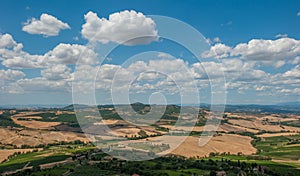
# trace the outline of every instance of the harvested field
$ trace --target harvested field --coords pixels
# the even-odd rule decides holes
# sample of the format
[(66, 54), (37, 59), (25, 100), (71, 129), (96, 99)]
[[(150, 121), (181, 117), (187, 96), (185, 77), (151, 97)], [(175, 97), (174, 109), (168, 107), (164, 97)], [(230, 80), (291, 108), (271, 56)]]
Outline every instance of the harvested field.
[[(122, 126), (114, 125), (114, 124), (110, 126), (105, 125), (102, 123), (97, 123), (96, 125), (86, 126), (83, 130), (86, 134), (95, 135), (104, 139), (105, 137), (105, 139), (113, 137), (126, 137), (124, 136), (130, 137), (134, 137), (134, 136), (138, 137), (140, 136), (139, 131), (140, 133), (142, 129), (147, 135), (149, 135), (161, 134), (163, 132), (160, 132), (156, 131), (154, 127), (149, 126), (143, 127), (144, 126), (138, 127), (137, 127), (123, 123)], [(119, 124), (120, 120), (118, 123)]]
[(17, 117), (12, 117), (13, 119), (16, 118), (17, 120), (22, 119), (42, 119), (42, 117), (38, 116), (19, 116)]
[(226, 134), (227, 135), (217, 136), (212, 138), (205, 146), (201, 147), (198, 144), (199, 138), (197, 137), (188, 137), (187, 140), (171, 153), (175, 154), (180, 155), (187, 157), (192, 157), (201, 156), (199, 157), (209, 156), (209, 153), (213, 152), (216, 153), (220, 153), (229, 152), (232, 154), (237, 154), (240, 152), (246, 155), (248, 155), (252, 154), (256, 152), (256, 150), (251, 144), (251, 140), (253, 140), (249, 137), (236, 135), (232, 135)]
[(27, 111), (29, 112), (21, 112), (18, 114), (13, 115), (12, 117), (19, 117), (30, 116), (34, 116), (34, 115), (43, 113), (45, 112), (33, 112)]
[(248, 128), (235, 125), (233, 125), (225, 123), (226, 124), (222, 124), (221, 127), (222, 130), (223, 128), (223, 131), (230, 132), (246, 132), (257, 133), (260, 131), (258, 130)]
[(101, 120), (101, 122), (94, 123), (94, 125), (111, 125), (116, 124), (120, 121), (118, 120)]
[(47, 144), (54, 143), (62, 141), (69, 142), (77, 140), (88, 142), (88, 140), (84, 134), (70, 132), (66, 132), (48, 131), (28, 130), (16, 131), (18, 130), (11, 130), (4, 128), (0, 128), (0, 132), (1, 136), (0, 135), (0, 140), (3, 145), (11, 144), (20, 147), (23, 145), (34, 146), (36, 146), (40, 144)]
[(125, 135), (129, 137), (134, 136), (134, 135), (139, 136), (138, 133), (140, 130), (141, 129), (135, 128), (117, 128), (119, 129), (114, 129), (113, 132), (118, 136), (125, 136)]
[[(216, 131), (219, 132), (247, 132), (256, 133), (260, 131), (258, 130), (252, 129), (240, 126), (228, 124), (227, 125), (226, 123), (219, 126)], [(181, 126), (175, 127), (174, 127), (170, 125), (160, 125), (163, 127), (174, 130), (183, 130), (187, 131), (192, 129), (193, 131), (200, 132), (205, 131), (204, 126), (195, 126), (194, 128)], [(212, 125), (207, 125), (206, 130), (207, 131), (214, 131), (212, 130), (216, 128)]]
[(294, 118), (288, 118), (274, 117), (267, 116), (265, 117), (261, 118), (266, 120), (267, 118), (269, 122), (278, 122), (281, 121), (279, 122), (291, 121), (298, 120)]
[[(179, 155), (187, 157), (198, 157), (196, 156), (202, 157), (209, 156), (210, 152), (219, 153), (229, 152), (232, 154), (237, 154), (240, 152), (246, 155), (250, 155), (251, 154), (256, 153), (256, 149), (251, 145), (252, 138), (245, 136), (236, 135), (232, 134), (222, 134), (224, 135), (212, 137), (207, 144), (203, 146), (199, 146), (199, 137), (194, 137), (190, 136), (186, 138), (186, 139), (181, 145), (171, 152), (173, 154)], [(173, 149), (177, 144), (177, 142), (183, 138), (179, 136), (160, 136), (162, 137), (148, 138), (147, 142), (148, 141), (155, 143), (168, 143)]]
[(263, 123), (263, 121), (261, 120), (256, 120), (252, 121), (246, 120), (240, 120), (230, 119), (229, 122), (230, 123), (240, 126), (252, 129), (254, 129), (262, 131), (264, 130), (265, 131), (280, 132), (285, 131), (296, 132), (300, 132), (300, 128), (288, 126), (278, 125), (274, 125)]
[(268, 137), (283, 136), (290, 136), (297, 135), (300, 133), (263, 133), (265, 134), (255, 135), (258, 137)]
[(262, 122), (257, 120), (253, 121), (245, 120), (235, 120), (231, 119), (230, 118), (229, 123), (240, 126), (252, 129), (263, 130), (269, 131), (273, 131), (278, 132), (284, 130), (284, 129), (279, 126), (281, 125), (274, 125), (262, 124)]
[(287, 126), (283, 126), (284, 129), (291, 132), (295, 132), (299, 133), (300, 132), (300, 128), (298, 127)]
[[(33, 129), (54, 129), (54, 127), (61, 124), (61, 122), (45, 122), (33, 120), (18, 120), (20, 119), (17, 119), (21, 117), (16, 118), (18, 117), (12, 117), (12, 119), (14, 122), (15, 123), (22, 126)], [(31, 119), (33, 118), (29, 118), (28, 117), (26, 118)], [(39, 118), (38, 115), (37, 118)], [(30, 115), (29, 117), (31, 117)]]
[(280, 122), (291, 121), (298, 120), (300, 117), (300, 116), (296, 115), (292, 115), (290, 114), (286, 115), (282, 115), (272, 114), (274, 115), (264, 116), (261, 118), (260, 117), (260, 121), (262, 119), (268, 119), (269, 122), (275, 122), (282, 121)]
[(241, 113), (242, 114), (238, 113), (240, 114), (234, 113), (225, 113), (229, 119), (231, 118), (238, 119), (242, 119), (240, 120), (245, 119), (253, 119), (254, 118), (255, 119), (257, 117), (250, 115), (243, 114)]
[(55, 115), (68, 114), (75, 114), (75, 112), (65, 111), (57, 111), (56, 110)]
[(115, 124), (116, 124), (120, 121), (118, 120), (102, 120), (103, 123), (108, 125)]

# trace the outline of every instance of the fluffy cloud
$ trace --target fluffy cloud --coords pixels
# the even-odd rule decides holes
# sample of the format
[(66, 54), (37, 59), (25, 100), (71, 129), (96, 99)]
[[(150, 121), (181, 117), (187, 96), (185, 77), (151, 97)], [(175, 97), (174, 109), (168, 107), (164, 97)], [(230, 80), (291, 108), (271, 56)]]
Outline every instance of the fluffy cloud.
[[(41, 71), (41, 77), (31, 78), (24, 78), (25, 76), (22, 72), (14, 71), (1, 71), (0, 75), (3, 80), (6, 79), (1, 88), (2, 91), (7, 91), (11, 93), (28, 92), (47, 92), (51, 91), (64, 92), (71, 92), (72, 84), (82, 93), (91, 93), (95, 85), (96, 91), (109, 95), (114, 82), (114, 89), (118, 92), (128, 89), (134, 93), (141, 94), (157, 91), (171, 95), (176, 94), (185, 90), (193, 89), (195, 83), (203, 92), (203, 89), (209, 89), (209, 82), (211, 81), (216, 82), (225, 75), (226, 85), (228, 90), (243, 94), (250, 90), (259, 92), (263, 96), (265, 92), (277, 93), (279, 95), (290, 95), (297, 91), (296, 88), (300, 86), (299, 71), (299, 66), (296, 67), (282, 74), (270, 75), (261, 70), (255, 69), (253, 64), (237, 59), (226, 59), (219, 63), (211, 61), (199, 63), (189, 64), (181, 59), (161, 59), (159, 60), (155, 59), (147, 61), (138, 61), (134, 62), (127, 67), (123, 67), (119, 65), (107, 64), (99, 66), (85, 65), (78, 65), (75, 72), (63, 64), (53, 65)], [(170, 67), (164, 67), (164, 65), (170, 65)], [(211, 75), (209, 80), (207, 74)], [(11, 77), (8, 75), (16, 75)]]
[[(127, 67), (122, 67), (119, 65), (107, 64), (96, 67), (89, 66), (85, 65), (80, 65), (73, 74), (74, 80), (76, 81), (72, 84), (76, 86), (76, 90), (80, 90), (84, 92), (91, 91), (91, 89), (94, 85), (94, 80), (95, 82), (96, 89), (99, 89), (103, 91), (110, 91), (113, 85), (115, 90), (122, 91), (130, 88), (131, 90), (133, 89), (137, 92), (141, 93), (147, 91), (152, 90), (159, 87), (161, 91), (171, 91), (170, 86), (172, 85), (169, 83), (175, 80), (181, 83), (182, 85), (190, 80), (187, 76), (189, 71), (187, 63), (180, 59), (171, 60), (167, 59), (162, 59), (160, 60), (149, 60), (148, 62), (142, 61), (138, 61), (134, 62)], [(172, 87), (176, 86), (173, 82)], [(165, 67), (165, 65), (170, 65), (169, 67)]]
[(12, 36), (8, 34), (3, 34), (3, 36), (0, 32), (0, 49), (8, 48), (12, 48), (16, 46), (17, 44), (14, 40)]
[(41, 71), (41, 75), (48, 80), (58, 80), (69, 79), (71, 76), (71, 69), (69, 68), (65, 65), (59, 64)]
[(293, 58), (299, 54), (300, 54), (300, 41), (290, 38), (280, 38), (282, 39), (272, 40), (265, 40), (259, 39), (261, 40), (255, 39), (251, 40), (247, 43), (243, 43), (239, 44), (235, 47), (231, 53), (232, 56), (241, 56), (246, 59), (259, 60), (283, 60), (291, 58)]
[(180, 71), (184, 71), (187, 68), (188, 64), (188, 63), (181, 59), (173, 59), (175, 60), (167, 59), (162, 59), (158, 60), (150, 60), (149, 63), (148, 69), (151, 70), (155, 70), (160, 71), (165, 74), (172, 73)]
[(20, 79), (25, 77), (25, 74), (22, 72), (21, 71), (8, 69), (9, 70), (0, 70), (0, 81), (12, 81)]
[(18, 89), (18, 85), (15, 85), (15, 83), (16, 81), (21, 79), (25, 77), (25, 74), (22, 72), (21, 71), (8, 69), (9, 70), (0, 70), (0, 87), (1, 93), (7, 92), (10, 93), (17, 93), (21, 91), (17, 90)]
[(28, 78), (19, 80), (16, 82), (19, 87), (25, 92), (47, 92), (51, 91), (56, 92), (54, 91), (61, 92), (70, 92), (71, 90), (71, 83), (64, 80), (49, 80), (45, 78), (39, 77), (35, 77), (37, 78), (27, 79)]
[(283, 77), (287, 77), (295, 79), (300, 79), (300, 65), (298, 65), (292, 69), (288, 71), (283, 74)]
[(300, 16), (300, 10), (297, 14), (297, 16)]
[(300, 41), (290, 38), (281, 38), (276, 40), (271, 40), (255, 39), (251, 40), (247, 43), (240, 43), (234, 47), (230, 47), (223, 44), (217, 44), (211, 47), (209, 51), (204, 52), (201, 56), (205, 58), (222, 58), (235, 57), (239, 57), (243, 59), (256, 61), (262, 63), (266, 65), (272, 65), (276, 67), (280, 67), (284, 65), (287, 61), (294, 60), (300, 53)]
[(226, 60), (223, 60), (219, 63), (211, 61), (212, 62), (206, 62), (196, 63), (192, 65), (191, 69), (193, 74), (196, 79), (217, 79), (225, 76), (226, 81), (229, 82), (235, 82), (239, 81), (244, 82), (253, 82), (259, 80), (263, 80), (268, 76), (265, 72), (261, 70), (257, 70), (253, 68), (253, 64), (248, 63), (241, 60), (235, 59), (230, 59)]
[(85, 46), (76, 44), (59, 44), (52, 50), (46, 53), (40, 60), (40, 64), (44, 65), (53, 63), (70, 64), (76, 64), (78, 60), (80, 64), (96, 64), (97, 62), (97, 54), (91, 49)]
[(3, 60), (2, 65), (3, 65), (10, 68), (35, 68), (39, 67), (37, 63), (37, 59), (38, 60), (40, 56), (36, 55), (31, 55), (28, 53), (23, 51), (23, 46), (21, 43), (17, 43), (13, 38), (11, 35), (7, 34), (2, 35), (0, 34), (0, 60)]
[(231, 51), (232, 51), (232, 48), (223, 44), (219, 43), (211, 47), (209, 51), (204, 51), (206, 52), (202, 53), (201, 57), (206, 58), (225, 58), (229, 56)]
[[(192, 88), (193, 84), (191, 80), (200, 87), (204, 87), (207, 86), (208, 81), (218, 80), (224, 78), (224, 76), (229, 85), (235, 85), (234, 88), (245, 89), (249, 89), (251, 84), (259, 84), (267, 81), (269, 76), (268, 74), (261, 70), (254, 69), (252, 64), (246, 63), (241, 60), (234, 59), (224, 60), (220, 63), (212, 62), (195, 63), (191, 65), (181, 59), (176, 59), (172, 60), (168, 59), (158, 59), (146, 61), (137, 61), (125, 68), (119, 65), (107, 64), (98, 67), (84, 66), (80, 66), (74, 74), (76, 84), (80, 90), (87, 91), (91, 89), (95, 80), (95, 75), (97, 72), (96, 89), (102, 89), (100, 90), (110, 91), (113, 80), (114, 80), (114, 85), (118, 85), (117, 89), (122, 90), (129, 88), (129, 86), (137, 92), (144, 92), (153, 90), (158, 88), (161, 91), (172, 93), (172, 91), (179, 91), (175, 84), (181, 84), (179, 87)], [(169, 65), (169, 67), (165, 67), (165, 65)], [(210, 77), (208, 80), (208, 74)]]
[[(74, 73), (72, 73), (73, 83), (73, 91), (79, 91), (82, 93), (91, 93), (94, 89), (94, 88), (102, 91), (102, 93), (111, 90), (111, 88), (113, 80), (117, 81), (118, 85), (118, 87), (123, 88), (129, 85), (125, 85), (124, 82), (128, 80), (131, 76), (127, 74), (130, 73), (130, 72), (123, 68), (119, 65), (107, 64), (106, 64), (99, 66), (83, 65), (79, 65), (76, 69)], [(118, 80), (115, 76), (116, 72), (122, 79)]]
[(0, 60), (4, 60), (6, 58), (11, 58), (14, 54), (15, 53), (20, 52), (22, 50), (23, 46), (22, 44), (16, 42), (10, 34), (1, 34), (0, 32)]
[(30, 55), (30, 54), (23, 51), (17, 52), (6, 51), (2, 56), (4, 59), (5, 60), (1, 63), (5, 66), (9, 68), (16, 68), (20, 69), (27, 68), (41, 68), (42, 66), (38, 64), (38, 59), (42, 56), (34, 55)]
[[(278, 64), (283, 63), (299, 64), (299, 45), (297, 40), (286, 38), (275, 40), (252, 40), (247, 43), (240, 44), (234, 47), (230, 47), (223, 44), (217, 44), (204, 54), (207, 56), (228, 59), (221, 59), (220, 62), (212, 61), (190, 64), (181, 59), (173, 59), (170, 55), (163, 53), (158, 53), (157, 58), (147, 61), (136, 61), (125, 67), (120, 65), (108, 64), (97, 66), (97, 54), (91, 49), (86, 46), (74, 44), (59, 44), (51, 50), (42, 55), (31, 55), (23, 50), (23, 45), (17, 42), (8, 34), (0, 34), (0, 54), (3, 66), (14, 68), (41, 68), (41, 76), (33, 78), (26, 78), (23, 72), (15, 70), (0, 70), (0, 82), (1, 92), (17, 93), (24, 92), (47, 92), (51, 91), (70, 92), (72, 87), (72, 83), (76, 77), (75, 85), (83, 92), (87, 93), (91, 93), (93, 87), (103, 93), (110, 93), (114, 81), (117, 90), (122, 91), (128, 88), (135, 93), (144, 93), (158, 91), (172, 95), (182, 91), (182, 87), (186, 90), (192, 89), (194, 83), (200, 88), (209, 90), (209, 82), (218, 81), (225, 77), (227, 90), (239, 93), (245, 93), (248, 91), (256, 91), (261, 95), (275, 93), (279, 95), (292, 95), (299, 92), (300, 78), (300, 66), (297, 66), (285, 72), (271, 75), (256, 67), (255, 62), (259, 61), (263, 63), (271, 61)], [(72, 64), (76, 64), (79, 58), (81, 61), (76, 72), (72, 72)], [(274, 60), (265, 58), (261, 55), (273, 57)], [(287, 61), (282, 58), (291, 58)], [(259, 50), (264, 47), (266, 50)], [(211, 75), (209, 80), (207, 75)]]
[(130, 11), (126, 10), (121, 12), (111, 14), (108, 19), (103, 18), (99, 18), (96, 13), (89, 12), (84, 16), (86, 23), (82, 27), (82, 36), (90, 41), (99, 41), (103, 43), (113, 42), (128, 45), (148, 44), (153, 41), (158, 41), (158, 36), (155, 23), (151, 18), (148, 18), (141, 13), (133, 10)]
[(73, 64), (87, 64), (92, 65), (97, 63), (97, 54), (91, 49), (82, 45), (72, 44), (59, 44), (53, 49), (43, 55), (32, 55), (22, 50), (24, 45), (16, 42), (9, 34), (0, 35), (0, 36), (1, 45), (0, 48), (0, 54), (3, 65), (9, 68), (16, 68), (20, 69), (29, 68), (41, 68), (41, 77), (30, 78), (25, 78), (25, 74), (23, 72), (9, 69), (5, 71), (3, 70), (0, 71), (0, 80), (1, 92), (17, 93), (24, 92), (45, 91), (43, 92), (54, 91), (71, 91), (71, 82), (73, 78), (73, 74), (71, 69), (66, 65)]
[(64, 44), (62, 43), (58, 45), (53, 49), (43, 55), (32, 55), (22, 50), (23, 49), (23, 45), (19, 43), (16, 43), (13, 39), (8, 33), (4, 35), (0, 35), (1, 46), (0, 49), (0, 54), (3, 65), (9, 68), (16, 68), (20, 69), (27, 68), (47, 68), (59, 64), (96, 64), (98, 55), (91, 49), (86, 46), (75, 44)]
[(282, 74), (278, 74), (272, 75), (270, 76), (270, 80), (269, 80), (264, 84), (268, 84), (272, 86), (277, 86), (282, 88), (283, 87), (295, 87), (293, 86), (299, 87), (300, 85), (300, 79), (294, 78), (297, 77), (297, 73), (296, 73), (293, 71), (288, 71)]
[(39, 20), (34, 18), (31, 19), (26, 22), (23, 27), (22, 30), (30, 34), (38, 34), (46, 36), (56, 36), (59, 34), (60, 30), (69, 29), (70, 29), (70, 26), (68, 24), (61, 21), (55, 17), (48, 14), (43, 13), (40, 17), (40, 19)]

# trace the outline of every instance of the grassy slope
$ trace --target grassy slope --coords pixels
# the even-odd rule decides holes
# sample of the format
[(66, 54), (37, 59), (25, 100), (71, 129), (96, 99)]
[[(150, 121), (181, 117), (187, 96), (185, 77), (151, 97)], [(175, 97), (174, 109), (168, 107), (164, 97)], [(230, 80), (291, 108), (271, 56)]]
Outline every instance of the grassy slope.
[[(48, 149), (42, 151), (30, 153), (22, 154), (16, 156), (10, 159), (10, 160), (0, 164), (0, 171), (6, 171), (19, 169), (23, 168), (26, 164), (30, 162), (29, 166), (37, 166), (41, 164), (44, 164), (53, 162), (62, 161), (70, 157), (72, 153), (81, 153), (95, 148), (94, 146), (90, 146), (72, 145), (66, 145), (64, 146), (53, 146)], [(48, 155), (50, 156), (45, 156)]]
[[(264, 138), (260, 141), (256, 143), (256, 147), (261, 151), (260, 155), (272, 157), (273, 159), (282, 160), (292, 160), (296, 161), (300, 159), (300, 143), (297, 144), (298, 143), (296, 142), (300, 140), (300, 135), (295, 135), (297, 136), (281, 136)], [(294, 141), (296, 144), (292, 144), (290, 143)], [(300, 163), (299, 166), (300, 168)]]

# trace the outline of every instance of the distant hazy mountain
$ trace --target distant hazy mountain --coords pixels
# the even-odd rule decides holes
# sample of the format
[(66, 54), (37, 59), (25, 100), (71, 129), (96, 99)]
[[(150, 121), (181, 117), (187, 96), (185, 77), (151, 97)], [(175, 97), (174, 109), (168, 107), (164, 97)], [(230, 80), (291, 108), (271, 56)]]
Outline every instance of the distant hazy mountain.
[[(261, 113), (291, 113), (300, 114), (300, 102), (283, 102), (285, 103), (280, 103), (272, 105), (259, 105), (255, 104), (241, 105), (233, 105), (227, 104), (225, 107), (225, 111), (230, 112), (240, 112)], [(73, 111), (75, 106), (76, 108), (77, 109), (82, 109), (89, 108), (92, 106), (81, 104), (72, 104), (67, 106), (65, 105), (40, 105), (36, 104), (38, 105), (0, 105), (0, 109), (56, 109), (69, 110)], [(145, 104), (138, 102), (131, 104), (132, 108), (138, 111), (144, 110), (146, 108), (151, 106), (149, 104)], [(180, 111), (180, 105), (173, 105), (169, 104), (171, 105), (167, 105), (167, 111)], [(201, 108), (210, 109), (210, 104), (202, 103), (201, 102), (200, 107)], [(98, 105), (98, 108), (114, 108), (114, 105)], [(197, 106), (195, 105), (189, 105), (186, 104), (181, 106)], [(125, 105), (117, 105), (120, 106), (127, 106)], [(159, 105), (154, 105), (157, 106), (161, 106)], [(217, 106), (219, 105), (214, 105)]]
[(279, 103), (276, 105), (283, 106), (296, 106), (300, 108), (300, 102), (285, 102), (283, 103)]
[(292, 104), (288, 103), (288, 104), (267, 105), (230, 105), (226, 105), (225, 111), (232, 112), (243, 112), (260, 113), (280, 113), (284, 114), (291, 113), (300, 114), (300, 108), (299, 104), (294, 103)]
[(66, 110), (74, 110), (74, 108), (79, 109), (83, 109), (91, 107), (89, 105), (79, 104), (72, 104), (67, 106), (66, 106), (61, 109)]
[(58, 105), (52, 104), (54, 105), (47, 105), (35, 104), (32, 104), (28, 105), (0, 105), (0, 109), (46, 109), (61, 108), (65, 107), (67, 105)]

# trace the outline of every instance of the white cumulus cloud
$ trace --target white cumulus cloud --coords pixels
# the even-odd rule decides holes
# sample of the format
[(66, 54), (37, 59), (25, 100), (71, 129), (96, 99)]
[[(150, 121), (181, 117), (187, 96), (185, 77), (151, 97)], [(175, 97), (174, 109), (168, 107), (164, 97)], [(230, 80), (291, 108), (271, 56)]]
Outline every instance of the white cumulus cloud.
[(3, 60), (1, 64), (9, 68), (16, 68), (20, 69), (29, 68), (47, 68), (59, 64), (96, 64), (98, 55), (92, 49), (88, 47), (83, 45), (73, 44), (67, 44), (61, 43), (43, 55), (33, 55), (26, 52), (22, 50), (24, 46), (20, 43), (17, 43), (12, 37), (12, 36), (8, 34), (0, 35), (0, 42), (1, 40), (0, 49), (0, 60)]
[(158, 33), (156, 29), (156, 24), (152, 19), (145, 16), (142, 13), (131, 10), (132, 11), (125, 10), (125, 11), (114, 13), (110, 15), (108, 19), (104, 18), (99, 18), (96, 13), (92, 12), (88, 12), (84, 17), (86, 22), (82, 27), (82, 36), (90, 41), (98, 41), (103, 43), (113, 42), (128, 45), (148, 44), (153, 41), (158, 41)]
[(202, 53), (201, 57), (206, 58), (225, 58), (229, 56), (231, 51), (232, 51), (232, 48), (228, 46), (227, 46), (224, 44), (219, 43), (211, 47), (209, 51), (204, 51), (206, 52)]
[(78, 63), (91, 64), (96, 64), (97, 62), (97, 53), (96, 53), (91, 49), (83, 45), (73, 44), (66, 44), (62, 43), (58, 45), (54, 48), (54, 49), (46, 53), (40, 60), (41, 64), (45, 65), (54, 63), (65, 64), (76, 64), (78, 60), (80, 62)]
[(244, 58), (256, 60), (284, 60), (290, 58), (292, 58), (300, 54), (300, 41), (290, 38), (279, 38), (281, 39), (273, 40), (269, 40), (255, 39), (251, 40), (247, 43), (243, 43), (239, 44), (235, 47), (231, 53), (231, 55), (236, 56), (241, 56)]
[(300, 65), (297, 65), (297, 66), (288, 71), (283, 74), (283, 77), (287, 77), (295, 79), (300, 79)]
[(20, 79), (25, 77), (25, 74), (22, 72), (21, 71), (8, 69), (9, 70), (0, 70), (0, 81), (11, 81)]
[(10, 34), (1, 34), (0, 32), (0, 49), (8, 48), (12, 48), (16, 46), (17, 44), (13, 38)]
[(19, 88), (17, 84), (15, 84), (16, 81), (22, 79), (26, 76), (22, 71), (7, 69), (9, 70), (0, 70), (0, 87), (1, 93), (6, 93), (4, 92), (11, 93), (20, 93)]
[(65, 65), (59, 64), (41, 71), (41, 75), (45, 78), (47, 78), (49, 80), (60, 80), (67, 79), (71, 77), (71, 69)]
[(217, 44), (211, 47), (210, 50), (203, 52), (201, 56), (204, 58), (218, 58), (239, 57), (242, 59), (255, 61), (260, 62), (265, 65), (271, 65), (278, 68), (282, 66), (287, 63), (291, 63), (296, 57), (300, 55), (300, 41), (292, 38), (283, 37), (285, 38), (280, 38), (275, 40), (253, 39), (246, 43), (241, 43), (233, 47), (228, 46), (223, 44)]
[(33, 93), (40, 92), (50, 92), (48, 91), (57, 92), (69, 92), (71, 89), (71, 83), (64, 80), (49, 80), (45, 78), (41, 77), (37, 77), (35, 78), (30, 79), (26, 78), (27, 79), (21, 79), (16, 82), (19, 87), (25, 92), (35, 92)]
[(70, 27), (68, 24), (61, 21), (55, 17), (51, 15), (43, 13), (40, 17), (40, 19), (37, 19), (33, 18), (27, 21), (24, 25), (22, 29), (24, 31), (30, 34), (39, 34), (45, 36), (57, 36), (61, 30), (68, 29), (70, 29)]

